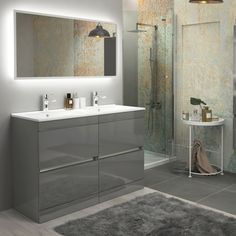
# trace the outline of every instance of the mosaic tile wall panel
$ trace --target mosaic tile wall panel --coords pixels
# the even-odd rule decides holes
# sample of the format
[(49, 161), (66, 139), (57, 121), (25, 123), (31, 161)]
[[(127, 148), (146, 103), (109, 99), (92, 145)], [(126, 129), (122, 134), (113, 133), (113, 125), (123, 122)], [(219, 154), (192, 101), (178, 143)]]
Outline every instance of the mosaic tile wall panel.
[[(224, 4), (201, 5), (195, 4), (190, 4), (188, 0), (175, 0), (175, 12), (177, 15), (177, 43), (176, 47), (177, 51), (176, 58), (176, 86), (175, 90), (176, 106), (176, 118), (175, 122), (176, 132), (176, 145), (178, 150), (177, 157), (186, 159), (188, 154), (186, 151), (188, 143), (188, 131), (186, 126), (181, 123), (181, 113), (183, 109), (190, 112), (195, 108), (189, 104), (190, 96), (198, 97), (207, 102), (212, 109), (214, 114), (223, 117), (225, 120), (224, 151), (225, 169), (231, 171), (236, 172), (236, 156), (234, 152), (232, 142), (233, 116), (233, 27), (236, 16), (236, 1), (232, 0), (224, 1)], [(217, 162), (216, 160), (220, 155), (214, 151), (219, 151), (219, 142), (220, 136), (219, 129), (215, 128), (207, 129), (195, 129), (195, 135), (203, 141), (205, 148), (211, 151), (208, 154), (212, 162)]]

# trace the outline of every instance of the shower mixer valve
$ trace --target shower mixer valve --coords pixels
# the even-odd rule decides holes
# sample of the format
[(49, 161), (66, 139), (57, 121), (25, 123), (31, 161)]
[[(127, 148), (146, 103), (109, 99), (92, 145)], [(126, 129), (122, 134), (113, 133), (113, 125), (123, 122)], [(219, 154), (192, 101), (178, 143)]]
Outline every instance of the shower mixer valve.
[(146, 105), (150, 107), (152, 109), (161, 109), (161, 107), (162, 107), (160, 102), (149, 102), (151, 103), (146, 103)]

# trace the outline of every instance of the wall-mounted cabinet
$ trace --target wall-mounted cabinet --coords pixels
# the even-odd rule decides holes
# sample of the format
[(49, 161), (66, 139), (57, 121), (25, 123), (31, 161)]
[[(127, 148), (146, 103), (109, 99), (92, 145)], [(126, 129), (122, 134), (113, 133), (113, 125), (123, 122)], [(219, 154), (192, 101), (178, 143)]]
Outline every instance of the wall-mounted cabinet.
[(143, 139), (144, 129), (143, 125), (144, 111), (134, 111), (121, 113), (84, 117), (53, 121), (39, 122), (14, 117), (12, 118), (14, 173), (14, 188), (15, 192), (14, 197), (15, 208), (22, 213), (32, 219), (38, 222), (43, 222), (86, 207), (122, 194), (138, 189), (142, 188), (142, 183), (144, 171)]

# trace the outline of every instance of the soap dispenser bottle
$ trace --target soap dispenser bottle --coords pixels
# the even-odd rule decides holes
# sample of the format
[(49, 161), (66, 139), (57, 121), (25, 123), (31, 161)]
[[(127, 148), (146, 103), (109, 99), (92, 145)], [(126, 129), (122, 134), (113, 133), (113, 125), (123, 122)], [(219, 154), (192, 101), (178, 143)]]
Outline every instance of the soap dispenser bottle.
[(80, 98), (78, 97), (78, 93), (77, 92), (73, 94), (73, 109), (79, 109), (80, 107)]
[(67, 93), (65, 100), (65, 108), (68, 109), (72, 109), (73, 107), (73, 99), (71, 93)]

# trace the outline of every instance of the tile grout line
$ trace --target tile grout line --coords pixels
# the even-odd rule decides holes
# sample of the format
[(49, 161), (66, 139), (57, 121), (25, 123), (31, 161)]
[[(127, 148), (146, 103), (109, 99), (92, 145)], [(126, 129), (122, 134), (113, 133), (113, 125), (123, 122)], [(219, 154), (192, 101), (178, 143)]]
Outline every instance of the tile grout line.
[(235, 215), (231, 213), (211, 207), (210, 207), (206, 205), (204, 205), (200, 203), (189, 200), (186, 199), (181, 197), (177, 197), (177, 196), (162, 192), (158, 190), (155, 191), (163, 195), (164, 196), (165, 196), (181, 200), (182, 201), (198, 207), (199, 207), (209, 210), (220, 213), (226, 216), (236, 218), (236, 215)]
[[(202, 180), (198, 179), (194, 179), (194, 182), (201, 184), (202, 184), (214, 187), (215, 188), (219, 188), (219, 189), (211, 193), (210, 193), (204, 197), (203, 197), (196, 201), (192, 201), (198, 204), (201, 204), (202, 201), (211, 197), (224, 191), (231, 191), (228, 189), (236, 184), (234, 183), (230, 184), (222, 188), (218, 185), (217, 184), (207, 183)], [(166, 183), (170, 182), (168, 181), (176, 180), (183, 177), (184, 176), (176, 176), (160, 182), (158, 183), (153, 184), (149, 186), (146, 187), (151, 188), (154, 186), (157, 186)], [(155, 189), (156, 190), (162, 193), (165, 193), (159, 190)], [(236, 192), (236, 191), (232, 190), (232, 192)], [(170, 194), (173, 196), (176, 196), (174, 195)], [(183, 199), (185, 199), (184, 197)], [(217, 209), (216, 207), (215, 209)]]
[(182, 177), (180, 176), (174, 176), (176, 177), (172, 177), (167, 180), (164, 180), (160, 182), (153, 184), (149, 186), (146, 187), (151, 188), (153, 186), (165, 183), (172, 180), (177, 179)]
[[(215, 192), (211, 193), (204, 197), (196, 201), (192, 201), (198, 203), (199, 203), (199, 202), (208, 198), (214, 195), (226, 190), (230, 187), (236, 184), (231, 184), (227, 186), (222, 189), (219, 190)], [(173, 177), (167, 180), (165, 180), (161, 182), (154, 184), (153, 184), (147, 187), (151, 188), (156, 185), (162, 184), (175, 179), (182, 178), (182, 176), (175, 176), (177, 177)], [(219, 187), (220, 188), (219, 186), (210, 184), (208, 183), (203, 182), (199, 180), (195, 179), (194, 181), (198, 183), (215, 187)], [(161, 190), (156, 190), (159, 191)]]
[[(148, 187), (161, 184), (165, 183), (172, 180), (181, 178), (183, 179), (186, 177), (184, 176), (174, 176), (176, 177), (172, 177), (166, 180), (164, 180), (160, 182), (153, 184), (149, 186), (146, 187)], [(211, 183), (206, 183), (196, 179), (191, 179), (187, 178), (188, 181), (192, 181), (196, 183), (202, 184), (210, 186), (217, 188), (220, 188), (220, 186), (209, 184)], [(227, 188), (233, 185), (235, 184), (230, 184), (232, 185), (228, 185)]]
[[(206, 185), (217, 188), (220, 188), (220, 186), (215, 184), (209, 183), (207, 183), (199, 179), (191, 177), (193, 178), (189, 179), (191, 181)], [(229, 187), (233, 184), (231, 184), (226, 187)]]
[(235, 184), (232, 184), (220, 190), (213, 193), (209, 194), (206, 196), (202, 198), (195, 202), (199, 203), (199, 202), (208, 198), (217, 194), (226, 190), (228, 189), (226, 188), (228, 188), (234, 185)]

